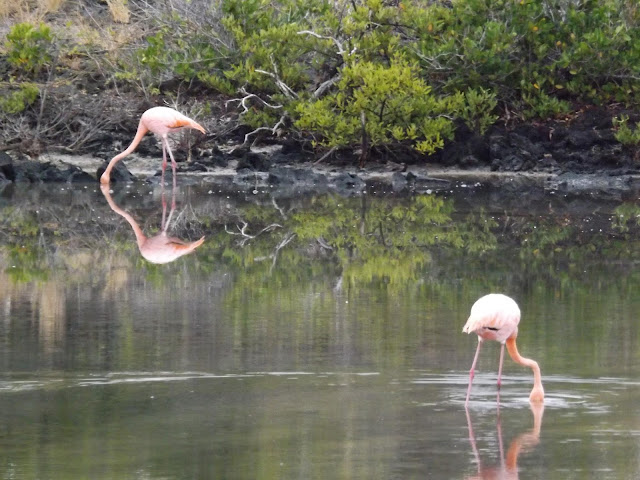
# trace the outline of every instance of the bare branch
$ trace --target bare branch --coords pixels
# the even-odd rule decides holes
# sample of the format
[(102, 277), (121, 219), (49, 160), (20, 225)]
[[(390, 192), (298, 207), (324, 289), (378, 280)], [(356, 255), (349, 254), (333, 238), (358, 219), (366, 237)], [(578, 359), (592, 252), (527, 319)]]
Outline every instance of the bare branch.
[(246, 91), (245, 87), (241, 87), (239, 92), (245, 96), (241, 98), (231, 99), (226, 101), (225, 106), (232, 102), (239, 102), (243, 109), (242, 115), (248, 112), (249, 108), (247, 105), (248, 100), (254, 98), (262, 104), (270, 108), (274, 109), (278, 109), (283, 108), (283, 105), (273, 105), (267, 102), (257, 95), (250, 93)]
[(338, 49), (337, 54), (342, 56), (347, 53), (344, 49), (341, 42), (337, 39), (335, 37), (325, 36), (309, 30), (303, 30), (296, 33), (299, 35), (310, 35), (317, 38), (326, 40), (330, 40), (334, 42), (334, 43)]
[(312, 99), (317, 99), (321, 97), (325, 92), (327, 90), (335, 84), (340, 81), (341, 77), (340, 73), (335, 75), (335, 76), (328, 80), (324, 82), (316, 89), (312, 95)]
[(316, 240), (321, 247), (328, 250), (333, 250), (333, 247), (330, 246), (323, 237), (318, 237)]
[(255, 72), (263, 74), (269, 76), (274, 79), (277, 86), (284, 94), (288, 98), (293, 99), (297, 99), (298, 95), (280, 79), (276, 73), (269, 72), (261, 69), (256, 69)]
[(323, 161), (334, 153), (337, 149), (337, 147), (332, 147), (330, 150), (317, 160), (313, 163), (316, 164), (320, 163)]

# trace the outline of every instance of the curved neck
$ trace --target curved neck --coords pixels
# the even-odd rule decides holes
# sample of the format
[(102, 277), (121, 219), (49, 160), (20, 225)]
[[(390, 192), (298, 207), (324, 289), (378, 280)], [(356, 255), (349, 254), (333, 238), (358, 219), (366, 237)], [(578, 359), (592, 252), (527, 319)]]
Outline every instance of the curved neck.
[(516, 344), (516, 337), (511, 337), (506, 340), (506, 345), (508, 353), (515, 362), (532, 369), (534, 376), (534, 388), (532, 392), (539, 392), (542, 396), (544, 391), (543, 388), (541, 378), (541, 372), (538, 363), (534, 360), (523, 357), (519, 354)]
[(103, 177), (105, 174), (107, 178), (109, 178), (111, 171), (115, 167), (116, 163), (134, 151), (142, 139), (148, 131), (148, 128), (140, 120), (136, 134), (134, 138), (131, 143), (127, 149), (112, 158), (104, 172)]

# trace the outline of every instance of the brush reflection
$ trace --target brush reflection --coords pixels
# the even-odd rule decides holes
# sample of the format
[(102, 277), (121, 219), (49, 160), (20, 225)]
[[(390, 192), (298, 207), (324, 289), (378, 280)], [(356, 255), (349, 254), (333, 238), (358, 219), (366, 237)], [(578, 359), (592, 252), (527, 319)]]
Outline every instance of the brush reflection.
[(171, 208), (167, 217), (167, 205), (164, 188), (162, 190), (162, 218), (161, 229), (159, 233), (151, 237), (147, 237), (132, 216), (127, 212), (119, 207), (114, 201), (111, 195), (108, 185), (101, 185), (100, 188), (111, 209), (116, 213), (124, 217), (131, 226), (134, 232), (139, 250), (144, 259), (152, 263), (159, 264), (164, 264), (174, 261), (184, 255), (191, 253), (204, 242), (204, 236), (195, 242), (188, 242), (168, 235), (168, 230), (176, 207), (175, 196), (175, 188), (172, 189)]
[(533, 428), (529, 431), (523, 433), (517, 436), (511, 443), (505, 457), (504, 452), (500, 416), (498, 411), (497, 433), (498, 437), (500, 464), (497, 466), (487, 467), (483, 466), (480, 457), (476, 444), (469, 410), (465, 408), (469, 433), (469, 438), (478, 469), (478, 475), (466, 477), (468, 480), (477, 479), (487, 480), (492, 479), (512, 479), (514, 480), (519, 478), (518, 465), (518, 458), (521, 453), (529, 450), (536, 446), (539, 442), (544, 406), (543, 404), (531, 404), (531, 408), (533, 415)]

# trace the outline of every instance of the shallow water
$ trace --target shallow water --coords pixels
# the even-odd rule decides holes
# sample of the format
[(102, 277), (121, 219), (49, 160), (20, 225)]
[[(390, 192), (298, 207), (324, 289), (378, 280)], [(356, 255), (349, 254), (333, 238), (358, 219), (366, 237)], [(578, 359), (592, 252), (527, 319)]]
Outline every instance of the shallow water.
[[(115, 186), (110, 194), (92, 185), (76, 186), (6, 187), (0, 197), (0, 478), (36, 479), (339, 478), (461, 478), (634, 479), (640, 477), (640, 332), (636, 315), (640, 304), (637, 208), (634, 200), (567, 198), (555, 192), (512, 192), (462, 186), (423, 195), (392, 196), (373, 189), (352, 197), (298, 193), (292, 196), (272, 191), (238, 192), (212, 185), (178, 187), (173, 214), (171, 189), (163, 194), (158, 186)], [(531, 373), (506, 358), (499, 404), (495, 385), (499, 345), (484, 345), (468, 411), (463, 407), (476, 338), (460, 333), (473, 301), (492, 290), (513, 295), (523, 312), (518, 341), (520, 353), (541, 363), (546, 396), (543, 410), (530, 408)], [(134, 223), (146, 238), (162, 238), (161, 230), (184, 241), (205, 240), (195, 251), (160, 265), (145, 260), (136, 242)]]

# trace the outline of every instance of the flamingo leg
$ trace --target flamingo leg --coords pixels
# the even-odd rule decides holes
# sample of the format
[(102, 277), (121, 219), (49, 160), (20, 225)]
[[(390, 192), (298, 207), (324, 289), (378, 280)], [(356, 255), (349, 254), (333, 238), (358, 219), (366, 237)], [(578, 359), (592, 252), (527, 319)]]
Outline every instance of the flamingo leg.
[(469, 374), (469, 383), (466, 397), (465, 406), (467, 406), (469, 401), (472, 384), (473, 379), (475, 374), (475, 369), (481, 347), (483, 341), (481, 337), (478, 337), (478, 344)]
[(504, 342), (501, 346), (499, 362), (499, 366), (497, 384), (498, 391), (500, 390), (501, 384), (501, 378), (503, 365), (504, 357), (504, 351), (505, 347)]
[(168, 150), (171, 161), (172, 170), (173, 176), (173, 186), (175, 189), (176, 185), (176, 176), (177, 164), (175, 160), (167, 139), (165, 138), (164, 142), (165, 142), (167, 150)]
[(163, 154), (163, 160), (161, 168), (161, 183), (164, 187), (164, 182), (165, 172), (167, 164), (166, 149), (166, 141), (163, 137), (161, 144), (162, 142)]

